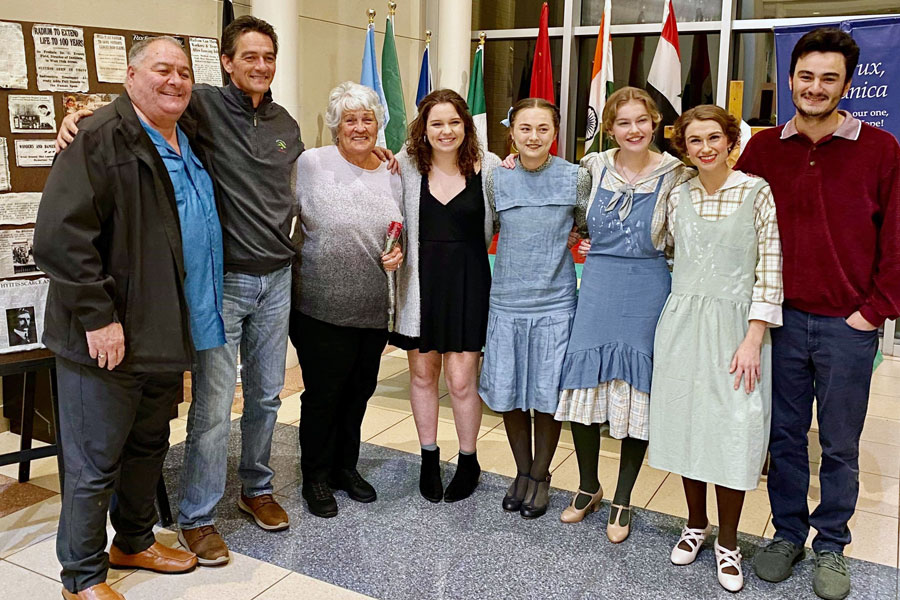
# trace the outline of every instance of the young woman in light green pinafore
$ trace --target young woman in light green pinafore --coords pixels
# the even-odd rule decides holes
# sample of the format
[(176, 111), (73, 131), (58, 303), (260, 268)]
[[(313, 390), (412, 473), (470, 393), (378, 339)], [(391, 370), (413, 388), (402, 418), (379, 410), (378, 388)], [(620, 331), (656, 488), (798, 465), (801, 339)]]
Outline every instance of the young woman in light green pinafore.
[(746, 491), (756, 489), (767, 449), (771, 407), (771, 344), (767, 327), (782, 325), (781, 253), (773, 200), (767, 182), (730, 169), (726, 159), (739, 140), (738, 121), (718, 106), (704, 105), (689, 110), (676, 121), (674, 144), (698, 168), (699, 175), (671, 192), (668, 198), (666, 230), (675, 247), (672, 289), (656, 329), (651, 390), (649, 450), (651, 466), (681, 475), (689, 512), (688, 521), (670, 556), (673, 563), (684, 566), (693, 562), (711, 529), (706, 509), (707, 484), (715, 484), (719, 526), (715, 548), (718, 582), (732, 593), (743, 588), (740, 550), (737, 543), (737, 528)]

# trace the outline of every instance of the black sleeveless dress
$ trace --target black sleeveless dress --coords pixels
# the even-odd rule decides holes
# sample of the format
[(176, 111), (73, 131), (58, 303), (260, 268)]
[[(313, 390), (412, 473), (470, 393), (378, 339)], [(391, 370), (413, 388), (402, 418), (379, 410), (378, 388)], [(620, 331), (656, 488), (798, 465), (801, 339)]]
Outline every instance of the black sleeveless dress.
[(392, 333), (390, 343), (405, 350), (448, 352), (481, 351), (485, 343), (491, 275), (484, 239), (485, 208), (480, 173), (467, 177), (465, 188), (445, 205), (433, 197), (429, 188), (427, 175), (422, 175), (419, 222), (419, 277), (421, 310), (420, 337), (412, 338)]

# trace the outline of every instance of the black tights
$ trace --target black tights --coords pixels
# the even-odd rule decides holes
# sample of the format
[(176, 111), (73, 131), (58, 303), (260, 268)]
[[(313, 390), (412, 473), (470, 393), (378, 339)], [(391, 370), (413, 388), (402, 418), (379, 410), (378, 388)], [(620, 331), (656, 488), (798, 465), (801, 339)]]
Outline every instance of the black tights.
[(561, 422), (555, 420), (552, 414), (534, 411), (533, 435), (534, 443), (534, 452), (532, 456), (532, 420), (529, 411), (514, 410), (503, 413), (504, 425), (519, 473), (528, 473), (533, 480), (544, 481), (549, 475), (549, 467), (558, 443), (561, 427)]

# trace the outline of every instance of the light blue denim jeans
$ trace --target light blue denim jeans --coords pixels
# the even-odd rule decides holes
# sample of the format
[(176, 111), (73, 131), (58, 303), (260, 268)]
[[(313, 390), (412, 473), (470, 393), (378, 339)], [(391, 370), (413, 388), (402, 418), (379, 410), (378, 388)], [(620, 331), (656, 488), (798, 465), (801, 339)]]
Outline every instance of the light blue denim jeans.
[(230, 412), (235, 391), (237, 350), (241, 351), (244, 408), (241, 420), (242, 446), (239, 473), (244, 494), (249, 497), (272, 493), (273, 472), (269, 465), (273, 432), (281, 402), (279, 395), (283, 388), (291, 296), (291, 268), (286, 267), (262, 276), (228, 272), (224, 279), (223, 304), (226, 345), (199, 352), (192, 371), (192, 402), (189, 410), (178, 524), (182, 528), (192, 528), (213, 524), (216, 505), (223, 496), (226, 482)]

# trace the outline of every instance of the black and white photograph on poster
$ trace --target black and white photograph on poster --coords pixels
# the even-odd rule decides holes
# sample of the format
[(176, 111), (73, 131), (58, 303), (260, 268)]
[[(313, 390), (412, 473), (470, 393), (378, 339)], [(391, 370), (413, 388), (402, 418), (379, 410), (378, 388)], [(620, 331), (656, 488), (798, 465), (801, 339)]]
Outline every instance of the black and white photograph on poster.
[(16, 165), (19, 167), (51, 167), (56, 153), (55, 144), (55, 140), (51, 139), (34, 139), (30, 140), (15, 140), (15, 147)]
[[(133, 34), (133, 42), (137, 42), (146, 39), (156, 37), (161, 34)], [(185, 47), (185, 38), (182, 36), (177, 36), (170, 36), (178, 41), (183, 48)]]
[(45, 306), (49, 282), (47, 278), (31, 280), (0, 281), (0, 309), (6, 318), (6, 327), (0, 327), (0, 354), (41, 348), (45, 347), (40, 342), (44, 327)]
[(84, 43), (83, 29), (78, 27), (44, 24), (34, 24), (32, 30), (34, 41), (38, 89), (42, 91), (68, 91), (87, 92), (89, 84), (88, 71)]
[(99, 82), (124, 83), (127, 69), (127, 60), (124, 36), (118, 35), (95, 33), (93, 37), (97, 78)]
[(4, 230), (0, 231), (0, 278), (20, 277), (41, 274), (34, 260), (32, 245), (34, 229), (22, 229)]
[(0, 88), (15, 89), (27, 89), (28, 85), (26, 59), (24, 43), (24, 37), (21, 24), (0, 21)]
[(6, 138), (0, 136), (0, 191), (7, 191), (11, 189), (10, 175), (8, 157), (8, 150)]
[(16, 95), (10, 94), (8, 98), (8, 104), (10, 128), (11, 133), (55, 133), (57, 129), (53, 99), (51, 95)]
[(71, 114), (83, 109), (87, 109), (93, 111), (114, 101), (118, 96), (118, 94), (100, 93), (92, 94), (71, 93), (63, 95), (63, 102), (65, 114)]
[(37, 338), (35, 318), (35, 311), (33, 306), (19, 307), (6, 309), (7, 331), (10, 346), (18, 346), (37, 343)]
[(42, 194), (39, 192), (19, 192), (17, 193), (10, 193), (0, 194), (0, 225), (22, 225), (35, 223), (38, 210)]

